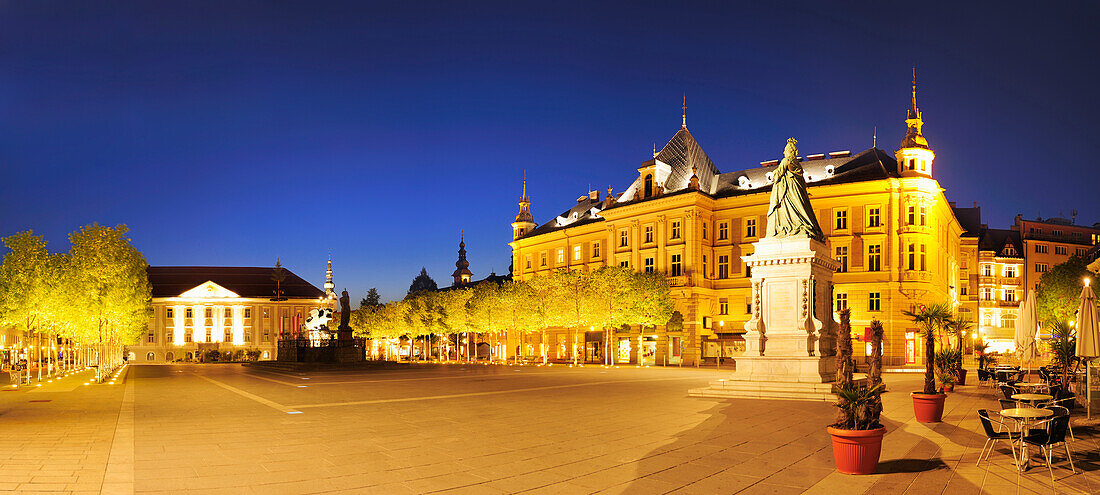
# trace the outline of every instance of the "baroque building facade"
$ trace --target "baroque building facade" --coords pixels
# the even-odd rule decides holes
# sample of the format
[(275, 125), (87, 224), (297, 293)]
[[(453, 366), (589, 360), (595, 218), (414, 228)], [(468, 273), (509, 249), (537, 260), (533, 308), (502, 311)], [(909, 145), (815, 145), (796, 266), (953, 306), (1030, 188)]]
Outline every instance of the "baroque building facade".
[[(615, 331), (614, 349), (599, 349), (598, 334), (585, 339), (585, 359), (599, 361), (607, 351), (620, 363), (696, 365), (738, 355), (744, 351), (744, 328), (751, 316), (751, 273), (741, 257), (752, 254), (753, 243), (765, 235), (772, 172), (779, 160), (768, 160), (746, 169), (721, 173), (689, 131), (685, 119), (668, 143), (640, 165), (631, 185), (621, 194), (590, 192), (549, 222), (536, 225), (524, 181), (524, 191), (513, 228), (512, 252), (513, 276), (520, 280), (546, 275), (557, 269), (594, 270), (602, 266), (621, 266), (643, 271), (656, 271), (666, 274), (681, 324)], [(872, 319), (882, 320), (885, 327), (884, 356), (888, 365), (920, 364), (923, 353), (917, 328), (902, 312), (927, 303), (946, 301), (958, 308), (964, 230), (933, 174), (935, 154), (922, 132), (923, 118), (917, 106), (915, 82), (903, 141), (892, 155), (875, 147), (855, 154), (845, 151), (800, 156), (812, 203), (826, 238), (828, 249), (840, 265), (830, 290), (831, 310), (851, 309), (853, 333), (861, 340)], [(549, 329), (549, 343), (572, 340), (573, 329)], [(867, 352), (865, 345), (856, 345), (857, 355)]]
[(136, 363), (184, 361), (196, 359), (199, 353), (209, 350), (224, 352), (255, 350), (259, 352), (261, 361), (276, 359), (278, 336), (299, 329), (312, 309), (333, 308), (335, 304), (330, 260), (326, 274), (326, 291), (322, 291), (300, 277), (280, 267), (151, 266), (147, 270), (152, 296), (153, 313), (144, 335), (139, 343), (127, 347), (129, 359)]

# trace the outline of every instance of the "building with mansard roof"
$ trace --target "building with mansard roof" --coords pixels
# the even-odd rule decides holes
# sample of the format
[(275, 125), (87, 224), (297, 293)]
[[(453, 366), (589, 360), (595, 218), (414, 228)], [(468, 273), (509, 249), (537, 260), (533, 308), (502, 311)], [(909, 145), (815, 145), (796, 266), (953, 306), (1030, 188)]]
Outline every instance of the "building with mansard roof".
[[(723, 172), (688, 129), (685, 111), (681, 125), (665, 146), (632, 169), (623, 169), (629, 184), (621, 193), (591, 191), (541, 224), (535, 222), (525, 180), (519, 213), (512, 225), (513, 277), (524, 280), (560, 269), (593, 270), (603, 266), (620, 266), (666, 274), (681, 324), (652, 328), (616, 329), (611, 349), (603, 349), (602, 331), (576, 332), (570, 329), (551, 329), (547, 336), (552, 359), (571, 359), (574, 352), (588, 361), (598, 362), (608, 353), (620, 363), (696, 365), (738, 355), (744, 350), (744, 326), (750, 317), (750, 271), (741, 258), (752, 253), (753, 243), (766, 234), (766, 214), (774, 169), (785, 143), (776, 142), (776, 155), (751, 166), (733, 164)], [(883, 321), (886, 331), (884, 349), (887, 365), (920, 364), (923, 354), (917, 327), (902, 313), (921, 304), (943, 301), (959, 306), (962, 227), (933, 174), (934, 152), (923, 133), (923, 116), (917, 106), (915, 77), (901, 145), (891, 153), (875, 147), (854, 153), (845, 150), (800, 156), (810, 196), (830, 251), (841, 266), (830, 288), (831, 308), (812, 308), (817, 319), (843, 308), (851, 309), (853, 333), (861, 339), (873, 318)], [(865, 345), (856, 345), (857, 354), (865, 353)]]

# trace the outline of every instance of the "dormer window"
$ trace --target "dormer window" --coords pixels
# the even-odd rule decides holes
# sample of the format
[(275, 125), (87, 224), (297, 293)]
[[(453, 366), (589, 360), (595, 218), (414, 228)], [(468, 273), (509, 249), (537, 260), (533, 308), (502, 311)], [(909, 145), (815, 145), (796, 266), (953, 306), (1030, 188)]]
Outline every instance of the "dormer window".
[(749, 188), (751, 184), (749, 180), (746, 176), (739, 176), (738, 179), (738, 184), (740, 188), (745, 189)]
[(653, 178), (652, 174), (647, 174), (644, 179), (644, 198), (650, 198), (653, 194)]
[(768, 183), (772, 183), (773, 181), (773, 172), (767, 172), (766, 175), (766, 179)]

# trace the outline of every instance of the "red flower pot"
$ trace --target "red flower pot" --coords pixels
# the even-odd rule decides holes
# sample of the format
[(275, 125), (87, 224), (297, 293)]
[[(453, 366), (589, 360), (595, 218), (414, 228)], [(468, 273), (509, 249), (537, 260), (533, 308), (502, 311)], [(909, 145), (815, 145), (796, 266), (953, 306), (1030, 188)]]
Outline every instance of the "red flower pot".
[(960, 386), (966, 386), (966, 381), (967, 371), (966, 369), (962, 369), (958, 371), (957, 377), (956, 384)]
[(826, 429), (831, 436), (835, 463), (838, 471), (844, 474), (862, 475), (875, 473), (880, 456), (882, 439), (886, 429), (882, 427), (871, 430), (848, 430), (829, 427)]
[(919, 422), (926, 423), (941, 422), (946, 394), (927, 394), (915, 392), (911, 394), (913, 402), (915, 417)]
[(945, 392), (953, 392), (954, 384), (942, 384), (942, 386)]

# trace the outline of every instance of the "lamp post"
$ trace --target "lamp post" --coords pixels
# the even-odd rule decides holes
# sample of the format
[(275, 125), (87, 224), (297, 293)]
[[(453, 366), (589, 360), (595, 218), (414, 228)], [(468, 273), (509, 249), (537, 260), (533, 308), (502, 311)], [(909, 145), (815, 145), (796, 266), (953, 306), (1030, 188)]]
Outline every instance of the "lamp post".
[(719, 321), (720, 332), (716, 336), (716, 341), (719, 349), (719, 353), (716, 359), (716, 371), (720, 370), (720, 365), (722, 357), (724, 357), (724, 350), (722, 344), (720, 335), (722, 330), (724, 329), (724, 319)]

